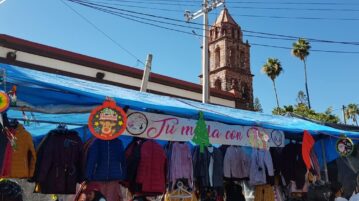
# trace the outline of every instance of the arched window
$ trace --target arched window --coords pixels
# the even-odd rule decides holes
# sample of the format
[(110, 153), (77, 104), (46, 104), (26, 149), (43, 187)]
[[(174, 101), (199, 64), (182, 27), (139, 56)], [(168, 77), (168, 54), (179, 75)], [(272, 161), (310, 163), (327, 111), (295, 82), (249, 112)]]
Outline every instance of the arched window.
[(221, 59), (220, 52), (220, 48), (216, 48), (215, 53), (215, 68), (219, 68), (220, 66), (220, 57)]
[(240, 67), (244, 69), (246, 67), (245, 64), (245, 55), (244, 51), (241, 51), (240, 54)]
[(215, 89), (220, 90), (222, 90), (222, 82), (220, 78), (217, 78), (215, 81), (214, 85)]
[(225, 28), (222, 28), (221, 32), (223, 32), (221, 34), (222, 36), (226, 36), (227, 32)]
[(229, 54), (230, 62), (230, 66), (235, 67), (236, 65), (236, 52), (235, 48), (231, 48)]

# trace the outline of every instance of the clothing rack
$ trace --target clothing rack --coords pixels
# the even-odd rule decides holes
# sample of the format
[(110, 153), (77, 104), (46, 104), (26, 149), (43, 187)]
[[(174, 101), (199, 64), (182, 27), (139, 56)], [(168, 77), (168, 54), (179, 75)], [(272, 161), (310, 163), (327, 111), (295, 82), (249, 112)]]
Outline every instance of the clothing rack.
[(7, 119), (12, 120), (24, 121), (35, 122), (39, 123), (56, 124), (56, 125), (63, 124), (75, 126), (87, 126), (87, 124), (75, 123), (64, 122), (56, 121), (43, 120), (39, 120), (20, 118), (10, 118), (10, 117)]

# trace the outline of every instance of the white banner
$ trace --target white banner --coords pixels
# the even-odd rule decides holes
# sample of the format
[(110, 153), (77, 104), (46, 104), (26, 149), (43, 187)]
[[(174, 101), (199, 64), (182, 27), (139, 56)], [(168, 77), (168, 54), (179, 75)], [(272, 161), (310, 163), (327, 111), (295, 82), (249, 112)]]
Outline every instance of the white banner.
[[(129, 110), (127, 113), (127, 131), (123, 134), (126, 135), (144, 138), (155, 139), (170, 141), (189, 141), (193, 138), (197, 120), (176, 117), (174, 116)], [(283, 147), (285, 138), (283, 132), (278, 130), (259, 128), (261, 127), (249, 126), (231, 125), (210, 121), (206, 121), (206, 125), (208, 129), (210, 144), (218, 144), (233, 145), (248, 146), (260, 148), (279, 147)]]

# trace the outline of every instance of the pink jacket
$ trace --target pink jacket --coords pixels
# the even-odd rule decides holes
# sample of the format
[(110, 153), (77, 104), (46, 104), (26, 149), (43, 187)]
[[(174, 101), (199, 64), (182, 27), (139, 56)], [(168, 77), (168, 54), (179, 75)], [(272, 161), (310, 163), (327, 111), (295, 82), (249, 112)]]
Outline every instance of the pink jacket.
[(188, 145), (184, 143), (175, 142), (172, 146), (172, 150), (170, 166), (169, 171), (170, 169), (170, 180), (174, 186), (177, 179), (181, 179), (183, 178), (188, 179), (189, 184), (192, 188), (193, 176), (193, 170), (192, 157), (190, 149)]
[(246, 155), (246, 153), (239, 147), (234, 146), (230, 146), (229, 148), (228, 146), (224, 159), (224, 165), (223, 170), (224, 168), (224, 177), (231, 178), (247, 178), (249, 177), (250, 163), (250, 157)]

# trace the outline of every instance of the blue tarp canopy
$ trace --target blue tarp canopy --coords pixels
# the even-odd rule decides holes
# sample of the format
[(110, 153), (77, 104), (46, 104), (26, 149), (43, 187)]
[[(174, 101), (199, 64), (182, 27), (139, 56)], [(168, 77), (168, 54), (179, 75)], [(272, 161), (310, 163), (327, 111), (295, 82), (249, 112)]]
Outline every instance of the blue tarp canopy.
[[(145, 111), (155, 111), (166, 114), (174, 115), (187, 118), (198, 118), (198, 111), (203, 111), (205, 119), (230, 124), (234, 124), (250, 126), (258, 126), (266, 128), (282, 130), (291, 133), (295, 135), (307, 130), (314, 135), (323, 134), (338, 136), (344, 134), (349, 137), (358, 137), (359, 133), (355, 132), (347, 132), (293, 117), (287, 117), (272, 115), (209, 104), (205, 104), (189, 100), (140, 92), (115, 86), (97, 83), (43, 72), (18, 67), (4, 64), (0, 64), (0, 68), (6, 70), (7, 91), (15, 84), (17, 87), (18, 104), (30, 106), (36, 111), (52, 113), (71, 113), (82, 112), (89, 113), (90, 109), (98, 105), (102, 104), (106, 97), (113, 97), (119, 106), (128, 106), (132, 109)], [(68, 116), (65, 122), (71, 120)], [(85, 114), (83, 122), (87, 121)]]

